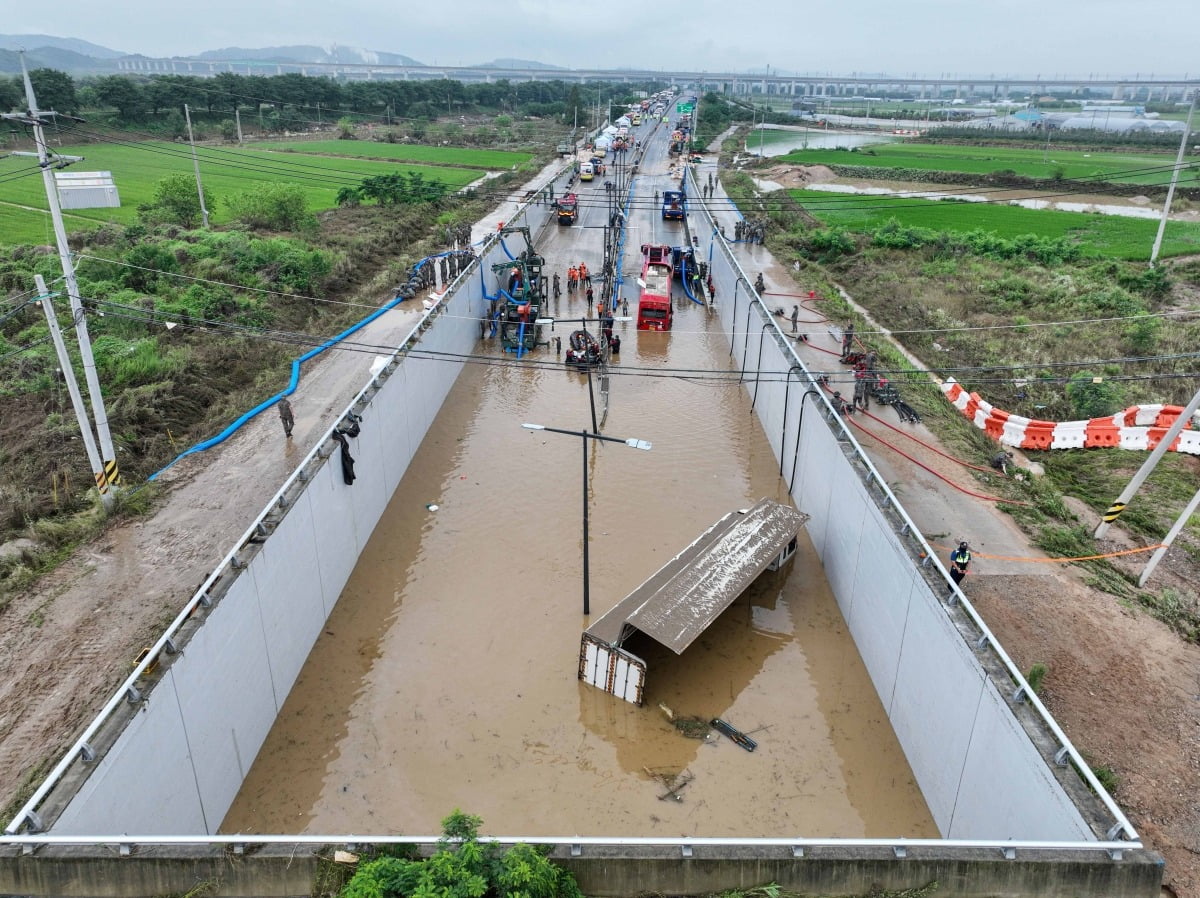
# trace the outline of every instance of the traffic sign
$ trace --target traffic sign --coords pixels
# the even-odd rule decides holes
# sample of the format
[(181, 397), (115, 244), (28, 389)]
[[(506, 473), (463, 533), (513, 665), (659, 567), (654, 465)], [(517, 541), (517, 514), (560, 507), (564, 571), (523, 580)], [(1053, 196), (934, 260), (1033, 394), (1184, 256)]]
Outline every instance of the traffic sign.
[(690, 103), (681, 102), (676, 105), (677, 114), (691, 114), (694, 110), (694, 104)]

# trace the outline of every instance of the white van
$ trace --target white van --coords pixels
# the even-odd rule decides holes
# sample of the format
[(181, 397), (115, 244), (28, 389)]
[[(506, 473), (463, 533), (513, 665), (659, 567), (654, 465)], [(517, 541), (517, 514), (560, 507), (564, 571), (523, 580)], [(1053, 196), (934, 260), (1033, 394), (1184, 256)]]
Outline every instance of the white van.
[(579, 175), (581, 181), (593, 181), (595, 174), (594, 167), (591, 162), (581, 164)]

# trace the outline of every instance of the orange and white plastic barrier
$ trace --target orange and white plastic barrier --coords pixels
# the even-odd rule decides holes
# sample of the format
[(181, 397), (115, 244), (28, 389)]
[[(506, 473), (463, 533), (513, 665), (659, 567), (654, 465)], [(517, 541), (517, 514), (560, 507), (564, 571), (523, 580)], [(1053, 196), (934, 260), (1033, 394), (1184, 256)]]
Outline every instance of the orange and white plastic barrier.
[[(1182, 411), (1182, 407), (1158, 404), (1133, 406), (1111, 416), (1075, 421), (1055, 422), (1026, 418), (996, 408), (975, 393), (969, 393), (951, 377), (940, 385), (950, 402), (979, 428), (1002, 444), (1028, 450), (1095, 448), (1115, 448), (1143, 451), (1153, 449)], [(1169, 451), (1200, 455), (1200, 432), (1191, 421), (1169, 447)]]

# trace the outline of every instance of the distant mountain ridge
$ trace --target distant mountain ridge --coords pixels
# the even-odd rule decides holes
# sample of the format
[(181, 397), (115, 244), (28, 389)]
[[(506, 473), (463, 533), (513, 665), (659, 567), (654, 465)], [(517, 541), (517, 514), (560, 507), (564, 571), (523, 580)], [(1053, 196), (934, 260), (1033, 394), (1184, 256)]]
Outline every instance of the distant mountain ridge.
[[(142, 60), (181, 58), (214, 61), (274, 63), (292, 65), (318, 64), (377, 65), (399, 65), (422, 66), (422, 62), (404, 54), (345, 46), (289, 45), (250, 48), (234, 46), (171, 57), (140, 53), (125, 53), (80, 39), (37, 34), (0, 34), (0, 73), (15, 73), (21, 71), (16, 50), (24, 48), (30, 68), (48, 67), (75, 73), (114, 72), (119, 59)], [(567, 67), (518, 58), (502, 57), (470, 67), (521, 70), (570, 71)]]
[[(44, 47), (26, 52), (26, 64), (29, 69), (50, 68), (68, 72), (81, 73), (115, 72), (115, 62), (110, 59), (100, 59), (52, 47)], [(21, 72), (20, 57), (17, 51), (0, 48), (0, 75), (15, 75)]]
[(112, 60), (129, 54), (122, 51), (115, 50), (77, 38), (67, 38), (38, 34), (0, 34), (0, 49), (16, 51), (23, 49), (31, 53), (42, 48), (50, 48), (66, 51), (99, 60)]

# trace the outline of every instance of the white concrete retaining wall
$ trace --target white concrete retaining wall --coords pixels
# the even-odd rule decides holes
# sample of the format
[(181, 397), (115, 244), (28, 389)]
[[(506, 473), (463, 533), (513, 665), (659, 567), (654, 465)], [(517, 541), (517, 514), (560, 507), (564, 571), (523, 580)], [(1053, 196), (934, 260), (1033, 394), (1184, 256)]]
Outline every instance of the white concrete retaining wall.
[(1093, 840), (1097, 837), (1011, 709), (1005, 694), (1016, 690), (1012, 683), (997, 684), (988, 676), (972, 643), (960, 632), (945, 603), (951, 585), (919, 566), (921, 544), (910, 534), (902, 534), (905, 518), (862, 457), (856, 442), (836, 416), (768, 312), (757, 299), (721, 238), (711, 236), (712, 222), (701, 209), (693, 209), (691, 224), (699, 236), (698, 257), (710, 260), (717, 298), (716, 310), (730, 343), (732, 360), (745, 374), (745, 384), (798, 508), (812, 516), (807, 529), (823, 563), (829, 583), (942, 836), (949, 839)]
[[(43, 806), (66, 806), (50, 828), (53, 834), (211, 834), (219, 827), (381, 515), (461, 369), (463, 361), (430, 359), (427, 352), (466, 354), (476, 351), (480, 317), (498, 285), (489, 265), (509, 259), (494, 235), (483, 247), (484, 261), (463, 275), (409, 355), (400, 355), (394, 373), (379, 376), (379, 388), (359, 411), (364, 416), (360, 437), (350, 440), (358, 480), (350, 487), (344, 483), (337, 450), (316, 470), (272, 532), (181, 649), (109, 749), (88, 765), (79, 760)], [(530, 226), (535, 236), (550, 218), (551, 207), (538, 199), (512, 218), (509, 224)], [(61, 794), (82, 774), (88, 776), (73, 796)], [(519, 235), (506, 238), (514, 255), (525, 247)], [(555, 181), (556, 196), (565, 179)]]

